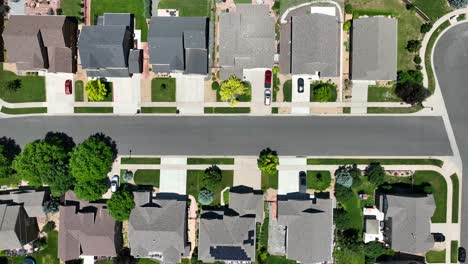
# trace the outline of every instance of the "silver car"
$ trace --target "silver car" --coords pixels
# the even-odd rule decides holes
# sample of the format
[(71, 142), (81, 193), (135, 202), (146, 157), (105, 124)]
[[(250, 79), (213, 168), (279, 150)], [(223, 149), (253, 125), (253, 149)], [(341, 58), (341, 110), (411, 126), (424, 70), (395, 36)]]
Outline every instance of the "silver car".
[(271, 90), (269, 89), (265, 89), (264, 96), (264, 104), (268, 106), (271, 104)]
[(112, 178), (111, 183), (111, 192), (114, 193), (116, 192), (119, 186), (120, 177), (118, 175), (114, 175)]

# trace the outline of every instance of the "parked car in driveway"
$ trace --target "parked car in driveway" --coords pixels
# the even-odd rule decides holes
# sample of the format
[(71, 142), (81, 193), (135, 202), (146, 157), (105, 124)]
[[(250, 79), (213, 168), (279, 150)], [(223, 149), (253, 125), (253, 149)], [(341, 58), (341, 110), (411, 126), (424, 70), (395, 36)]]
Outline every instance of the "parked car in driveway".
[(297, 82), (299, 83), (297, 83), (298, 89), (298, 93), (303, 93), (304, 91), (304, 79), (302, 78), (298, 78)]
[(112, 178), (111, 183), (111, 192), (114, 193), (116, 192), (119, 186), (119, 182), (120, 178), (118, 175), (114, 175)]
[(271, 90), (269, 89), (265, 89), (264, 96), (264, 104), (267, 105), (267, 106), (271, 104)]
[(265, 73), (265, 88), (271, 88), (272, 72), (271, 70), (266, 70)]
[(72, 81), (70, 80), (66, 80), (65, 83), (65, 93), (68, 95), (72, 94)]
[(466, 259), (466, 251), (464, 247), (459, 247), (458, 252), (458, 261), (462, 263), (464, 263)]
[(306, 172), (302, 171), (300, 171), (299, 174), (299, 192), (304, 193), (306, 193), (307, 189), (307, 176)]

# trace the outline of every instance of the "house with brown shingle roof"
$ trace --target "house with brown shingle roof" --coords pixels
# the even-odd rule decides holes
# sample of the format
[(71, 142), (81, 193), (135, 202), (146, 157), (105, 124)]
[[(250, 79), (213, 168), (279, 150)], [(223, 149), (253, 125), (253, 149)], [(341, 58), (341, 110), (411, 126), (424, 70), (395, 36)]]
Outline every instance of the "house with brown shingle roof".
[(18, 72), (36, 71), (45, 70), (49, 72), (63, 72), (72, 73), (76, 72), (76, 52), (77, 30), (78, 25), (76, 19), (64, 16), (38, 16), (12, 15), (9, 19), (4, 31), (3, 36), (6, 52), (7, 50), (7, 61), (11, 63), (16, 63)]
[(70, 191), (65, 194), (65, 205), (60, 206), (59, 243), (58, 252), (59, 258), (63, 261), (67, 261), (77, 259), (81, 256), (112, 257), (117, 256), (117, 250), (122, 246), (122, 237), (121, 228), (110, 215), (105, 203), (91, 203), (78, 200), (73, 192)]

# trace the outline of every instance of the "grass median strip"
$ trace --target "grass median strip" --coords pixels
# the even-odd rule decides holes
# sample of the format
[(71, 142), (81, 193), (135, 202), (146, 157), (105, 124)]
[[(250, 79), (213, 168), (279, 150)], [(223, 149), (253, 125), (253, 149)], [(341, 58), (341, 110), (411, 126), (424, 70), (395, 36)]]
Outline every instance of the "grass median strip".
[(357, 164), (369, 164), (373, 162), (377, 162), (383, 165), (432, 165), (440, 167), (444, 166), (443, 165), (443, 161), (436, 159), (317, 159), (311, 158), (307, 160), (307, 165), (334, 165)]
[(41, 107), (23, 108), (8, 108), (3, 106), (1, 109), (1, 112), (5, 114), (14, 115), (33, 114), (40, 114), (47, 113), (47, 108), (45, 107)]
[(141, 113), (151, 113), (168, 114), (174, 114), (177, 112), (177, 108), (175, 107), (142, 107), (141, 109)]
[(74, 109), (74, 113), (113, 113), (113, 107), (75, 107)]
[(420, 105), (414, 105), (416, 106), (406, 107), (368, 107), (367, 109), (367, 113), (370, 114), (397, 114), (414, 113), (419, 111), (423, 109), (424, 107)]
[(188, 158), (187, 160), (187, 164), (192, 165), (204, 164), (209, 165), (233, 165), (234, 163), (234, 158)]
[(121, 164), (160, 164), (160, 158), (154, 158), (136, 157), (131, 157), (133, 158), (127, 157), (122, 157), (121, 160)]
[(458, 261), (458, 241), (456, 240), (452, 240), (451, 243), (451, 263), (457, 263)]
[(451, 177), (453, 188), (453, 192), (452, 211), (452, 223), (458, 223), (458, 218), (459, 198), (459, 180), (457, 174), (452, 174)]
[(248, 107), (205, 107), (204, 109), (204, 113), (207, 114), (245, 114), (250, 113), (250, 108)]

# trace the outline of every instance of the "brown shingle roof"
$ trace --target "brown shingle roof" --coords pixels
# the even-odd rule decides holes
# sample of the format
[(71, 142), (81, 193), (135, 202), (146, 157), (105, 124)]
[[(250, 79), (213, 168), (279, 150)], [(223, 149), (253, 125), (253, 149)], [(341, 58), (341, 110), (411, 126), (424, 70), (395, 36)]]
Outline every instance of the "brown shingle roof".
[(109, 257), (116, 256), (116, 222), (109, 214), (103, 203), (91, 203), (77, 200), (73, 192), (66, 192), (66, 204), (60, 207), (59, 242), (58, 255), (61, 260), (66, 261), (76, 259), (81, 255), (100, 256), (107, 256)]
[[(12, 15), (9, 19), (8, 23), (3, 34), (5, 45), (8, 55), (8, 61), (16, 63), (19, 70), (27, 70), (48, 69), (53, 72), (72, 72), (72, 48), (76, 45), (66, 37), (67, 28), (67, 23), (73, 22), (65, 16), (36, 16)], [(56, 53), (56, 48), (69, 50), (60, 52), (60, 64), (58, 58), (54, 59), (56, 55), (50, 53)], [(76, 34), (72, 28), (70, 34)]]

